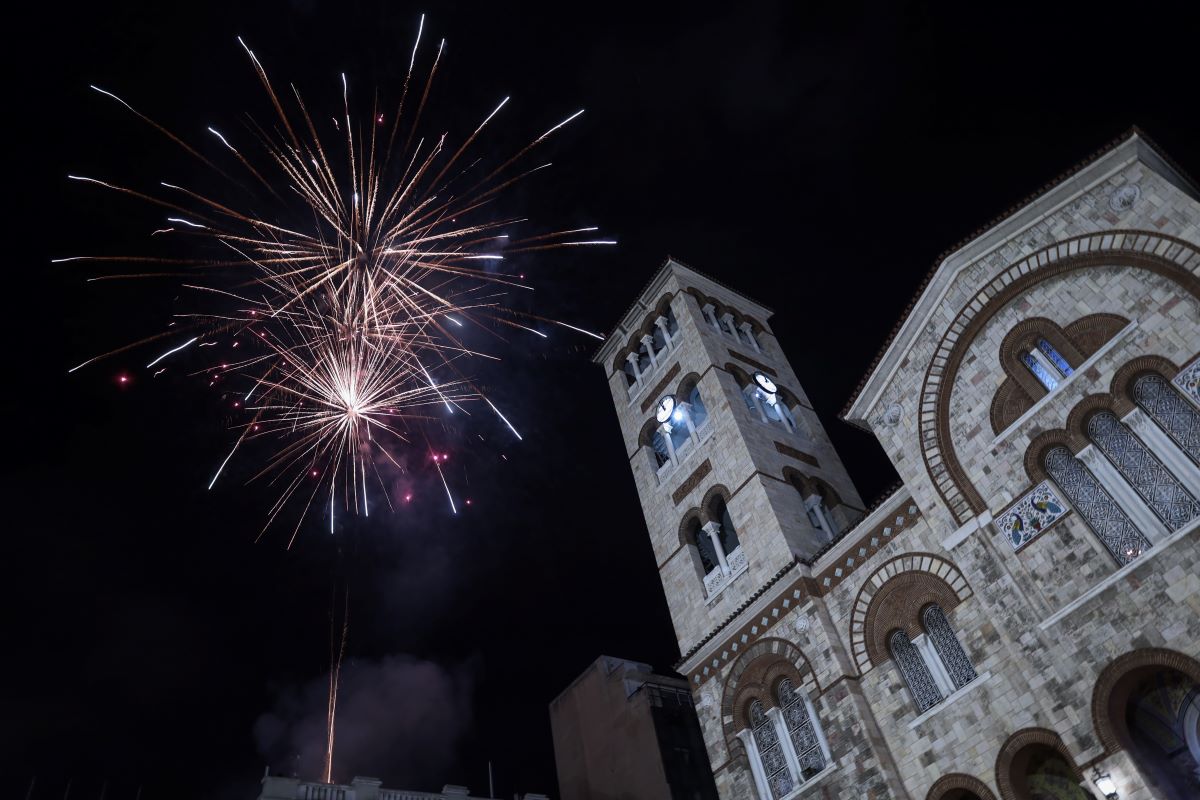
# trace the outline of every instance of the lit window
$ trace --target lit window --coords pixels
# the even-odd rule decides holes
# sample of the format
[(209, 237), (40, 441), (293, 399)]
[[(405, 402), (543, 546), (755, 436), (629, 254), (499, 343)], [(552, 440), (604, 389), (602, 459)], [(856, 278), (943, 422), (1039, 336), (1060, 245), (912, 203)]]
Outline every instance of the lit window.
[(1021, 360), (1030, 371), (1034, 375), (1047, 391), (1052, 391), (1058, 388), (1058, 380), (1048, 367), (1031, 352), (1027, 351), (1021, 354)]
[(1073, 370), (1065, 358), (1044, 338), (1039, 338), (1037, 342), (1037, 349), (1046, 357), (1062, 376), (1067, 377), (1073, 374)]

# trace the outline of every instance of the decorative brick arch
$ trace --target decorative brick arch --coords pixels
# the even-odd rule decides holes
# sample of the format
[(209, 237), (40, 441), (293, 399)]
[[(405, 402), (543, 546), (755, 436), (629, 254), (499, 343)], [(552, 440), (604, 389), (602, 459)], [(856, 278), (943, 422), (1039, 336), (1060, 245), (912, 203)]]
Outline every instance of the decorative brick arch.
[(1123, 711), (1129, 690), (1139, 674), (1156, 669), (1172, 669), (1200, 684), (1200, 661), (1174, 650), (1163, 648), (1144, 648), (1129, 652), (1115, 659), (1100, 673), (1093, 690), (1091, 709), (1094, 728), (1107, 755), (1124, 749), (1125, 744), (1122, 740), (1125, 735)]
[(933, 783), (926, 796), (925, 800), (940, 800), (955, 791), (968, 791), (975, 795), (982, 800), (996, 800), (996, 796), (983, 780), (961, 773), (956, 773), (943, 776)]
[(1018, 757), (1024, 749), (1033, 746), (1043, 746), (1054, 750), (1061, 756), (1073, 773), (1078, 782), (1083, 783), (1084, 777), (1073, 756), (1058, 734), (1050, 729), (1031, 727), (1018, 731), (1010, 736), (1002, 746), (997, 757), (995, 772), (996, 783), (1002, 800), (1025, 800), (1017, 794), (1013, 778), (1013, 770), (1020, 767)]
[(1052, 448), (1058, 446), (1066, 446), (1073, 454), (1078, 452), (1088, 445), (1086, 440), (1079, 441), (1062, 428), (1042, 432), (1032, 439), (1026, 450), (1024, 458), (1024, 467), (1031, 481), (1035, 485), (1045, 480), (1049, 477), (1045, 469), (1044, 462), (1045, 454)]
[(865, 580), (855, 600), (850, 621), (851, 651), (861, 674), (890, 657), (885, 638), (898, 627), (908, 631), (914, 624), (918, 628), (909, 635), (919, 634), (919, 618), (921, 610), (930, 603), (938, 603), (947, 614), (973, 594), (966, 579), (952, 563), (932, 553), (907, 553), (887, 561)]
[(1064, 427), (1068, 435), (1073, 441), (1082, 442), (1085, 446), (1090, 443), (1087, 432), (1088, 420), (1097, 413), (1104, 412), (1111, 412), (1119, 418), (1132, 409), (1132, 402), (1128, 401), (1124, 404), (1118, 403), (1116, 398), (1107, 393), (1088, 395), (1073, 406), (1067, 417)]
[(715, 498), (720, 497), (725, 503), (727, 508), (732, 496), (728, 488), (721, 484), (714, 484), (705, 493), (699, 505), (699, 511), (701, 522), (705, 524), (712, 522), (720, 523), (721, 519), (714, 519), (710, 511), (710, 507)]
[(735, 734), (746, 727), (745, 708), (752, 696), (757, 696), (770, 706), (774, 706), (773, 688), (780, 678), (790, 677), (798, 689), (812, 696), (820, 693), (820, 686), (808, 660), (798, 646), (784, 639), (772, 637), (760, 639), (744, 651), (732, 665), (726, 678), (721, 697), (721, 716), (723, 732), (731, 759), (744, 756), (744, 747)]
[(1178, 373), (1179, 367), (1173, 362), (1166, 358), (1156, 355), (1148, 355), (1132, 359), (1116, 371), (1110, 384), (1110, 395), (1130, 404), (1130, 410), (1136, 404), (1133, 399), (1133, 385), (1137, 379), (1148, 373), (1157, 374), (1169, 381)]
[(1200, 252), (1192, 243), (1162, 234), (1133, 230), (1113, 230), (1068, 238), (1038, 251), (1000, 271), (963, 306), (947, 327), (930, 358), (920, 397), (918, 420), (922, 457), (938, 494), (960, 525), (988, 508), (962, 467), (951, 439), (949, 404), (959, 368), (974, 337), (1008, 302), (1043, 281), (1076, 270), (1105, 266), (1118, 266), (1147, 270), (1172, 280), (1192, 296), (1200, 299)]

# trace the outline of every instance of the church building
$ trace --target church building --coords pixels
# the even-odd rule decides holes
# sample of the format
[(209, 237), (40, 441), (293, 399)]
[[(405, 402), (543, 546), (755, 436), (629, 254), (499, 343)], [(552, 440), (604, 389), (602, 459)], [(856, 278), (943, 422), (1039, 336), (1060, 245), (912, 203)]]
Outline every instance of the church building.
[(868, 506), (859, 495), (800, 381), (771, 330), (770, 309), (675, 259), (664, 263), (595, 357), (607, 377), (682, 657), (677, 666), (694, 697), (718, 793), (723, 800), (817, 798), (1193, 800), (1200, 796), (1200, 190), (1136, 129), (956, 248), (929, 273), (841, 417), (876, 437), (902, 480), (894, 491)]

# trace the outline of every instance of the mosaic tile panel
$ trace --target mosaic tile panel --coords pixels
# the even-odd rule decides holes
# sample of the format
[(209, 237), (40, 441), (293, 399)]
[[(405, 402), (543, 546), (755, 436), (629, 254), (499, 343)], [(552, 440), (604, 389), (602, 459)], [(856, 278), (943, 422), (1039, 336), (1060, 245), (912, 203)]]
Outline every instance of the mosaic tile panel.
[(1043, 481), (1011, 507), (994, 522), (996, 529), (1006, 537), (1014, 550), (1018, 550), (1064, 516), (1068, 510), (1065, 503), (1058, 497), (1048, 481)]

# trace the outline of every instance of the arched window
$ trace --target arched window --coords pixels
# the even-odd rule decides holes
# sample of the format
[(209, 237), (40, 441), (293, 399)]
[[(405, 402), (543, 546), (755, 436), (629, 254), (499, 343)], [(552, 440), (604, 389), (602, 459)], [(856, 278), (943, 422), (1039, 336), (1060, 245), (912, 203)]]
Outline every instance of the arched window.
[(788, 765), (787, 760), (779, 734), (772, 719), (768, 716), (761, 701), (757, 700), (752, 701), (749, 707), (749, 718), (753, 740), (758, 757), (763, 769), (765, 781), (774, 800), (778, 800), (791, 792), (795, 784)]
[(719, 520), (720, 529), (719, 540), (724, 553), (728, 556), (740, 548), (740, 543), (724, 499), (719, 496), (714, 498), (710, 505), (710, 512), (713, 518)]
[(921, 714), (943, 700), (943, 696), (930, 670), (918, 649), (903, 630), (898, 629), (889, 636), (889, 647), (892, 657), (903, 677), (919, 713)]
[(805, 499), (806, 510), (812, 526), (824, 533), (828, 540), (832, 540), (839, 532), (837, 524), (830, 512), (830, 504), (827, 491), (820, 484), (815, 484), (813, 494)]
[(632, 362), (627, 360), (622, 369), (622, 371), (625, 376), (628, 386), (631, 387), (635, 385), (638, 381), (639, 376), (637, 370)]
[(1133, 386), (1132, 395), (1138, 406), (1157, 423), (1193, 461), (1200, 465), (1200, 413), (1178, 392), (1174, 390), (1166, 379), (1157, 374), (1148, 374), (1137, 379)]
[(679, 330), (678, 322), (672, 309), (668, 306), (665, 316), (667, 331), (672, 339)]
[(1124, 565), (1134, 560), (1150, 546), (1150, 542), (1137, 528), (1126, 513), (1113, 499), (1087, 467), (1064, 446), (1058, 446), (1046, 451), (1043, 463), (1048, 474), (1119, 564)]
[(929, 639), (932, 643), (935, 651), (955, 689), (961, 688), (976, 678), (977, 674), (969, 658), (962, 647), (942, 609), (936, 604), (932, 604), (927, 607), (922, 615), (922, 622)]
[(652, 449), (657, 467), (661, 468), (671, 460), (671, 450), (667, 442), (667, 438), (662, 429), (660, 428), (653, 433), (652, 440)]
[(1052, 391), (1058, 387), (1060, 380), (1073, 374), (1073, 369), (1066, 358), (1045, 337), (1038, 337), (1032, 346), (1020, 352), (1020, 360), (1037, 379), (1047, 391)]
[(1037, 348), (1051, 363), (1060, 374), (1064, 377), (1068, 377), (1073, 374), (1073, 370), (1064, 357), (1044, 338), (1039, 338), (1036, 344)]
[(1163, 464), (1126, 425), (1110, 412), (1102, 412), (1090, 417), (1087, 427), (1088, 437), (1105, 455), (1170, 531), (1177, 530), (1200, 514), (1200, 504), (1180, 483)]
[(716, 546), (708, 532), (702, 527), (698, 517), (695, 517), (687, 528), (686, 543), (695, 547), (700, 569), (702, 573), (702, 577), (720, 569), (720, 559), (717, 554)]
[(1020, 355), (1021, 360), (1047, 391), (1052, 391), (1058, 388), (1058, 380), (1050, 369), (1038, 359), (1034, 356), (1032, 351), (1025, 351)]
[(690, 414), (693, 427), (698, 430), (703, 427), (708, 418), (708, 413), (697, 385), (691, 389), (687, 396), (688, 410)]
[(637, 366), (640, 373), (644, 375), (652, 368), (653, 364), (648, 347), (644, 342), (639, 347), (637, 352), (638, 358)]
[(823, 749), (818, 725), (807, 702), (795, 688), (791, 680), (785, 677), (779, 684), (777, 692), (778, 704), (781, 709), (788, 735), (800, 769), (800, 781), (805, 781), (823, 770), (826, 764), (826, 755)]

